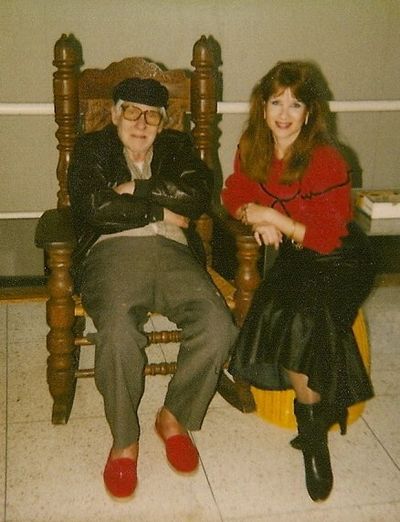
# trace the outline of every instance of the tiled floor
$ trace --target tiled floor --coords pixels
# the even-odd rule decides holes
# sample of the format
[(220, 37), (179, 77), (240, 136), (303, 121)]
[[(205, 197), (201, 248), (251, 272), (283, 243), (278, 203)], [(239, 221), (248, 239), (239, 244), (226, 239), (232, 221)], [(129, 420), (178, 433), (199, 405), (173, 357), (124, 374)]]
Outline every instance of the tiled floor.
[(139, 468), (139, 487), (129, 503), (116, 503), (104, 493), (101, 473), (110, 444), (108, 428), (103, 417), (101, 401), (91, 378), (79, 382), (74, 410), (66, 426), (52, 426), (50, 422), (51, 401), (47, 390), (45, 374), (46, 355), (45, 344), (44, 303), (0, 304), (0, 522), (110, 522), (115, 521), (156, 522), (160, 521), (183, 522), (304, 522), (396, 522), (400, 520), (400, 393), (398, 376), (400, 371), (400, 286), (377, 288), (366, 303), (365, 311), (369, 324), (373, 360), (372, 373), (377, 395), (368, 405), (361, 419), (351, 425), (347, 437), (342, 437), (336, 432), (330, 433), (330, 446), (335, 478), (334, 489), (327, 502), (316, 504), (309, 499), (304, 486), (301, 453), (289, 448), (291, 432), (266, 423), (254, 414), (240, 414), (217, 396), (213, 400), (201, 431), (193, 434), (201, 456), (201, 469), (191, 477), (178, 476), (166, 465), (161, 444), (153, 430), (153, 422), (167, 385), (168, 377), (149, 377), (140, 412), (142, 428)]

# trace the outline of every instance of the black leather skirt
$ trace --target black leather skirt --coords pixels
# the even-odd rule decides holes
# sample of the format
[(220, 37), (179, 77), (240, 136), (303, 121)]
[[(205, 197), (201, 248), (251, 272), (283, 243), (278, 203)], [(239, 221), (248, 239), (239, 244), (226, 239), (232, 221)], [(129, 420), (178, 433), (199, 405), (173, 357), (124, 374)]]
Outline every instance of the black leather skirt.
[(229, 370), (234, 377), (243, 379), (260, 389), (283, 390), (291, 387), (284, 369), (306, 374), (309, 378), (309, 387), (321, 395), (322, 400), (347, 406), (369, 399), (373, 396), (372, 386), (359, 352), (352, 328), (360, 306), (371, 291), (376, 271), (371, 248), (368, 239), (355, 223), (350, 223), (349, 235), (344, 238), (342, 247), (327, 255), (322, 255), (305, 248), (299, 250), (289, 241), (284, 241), (274, 264), (257, 290), (232, 355)]

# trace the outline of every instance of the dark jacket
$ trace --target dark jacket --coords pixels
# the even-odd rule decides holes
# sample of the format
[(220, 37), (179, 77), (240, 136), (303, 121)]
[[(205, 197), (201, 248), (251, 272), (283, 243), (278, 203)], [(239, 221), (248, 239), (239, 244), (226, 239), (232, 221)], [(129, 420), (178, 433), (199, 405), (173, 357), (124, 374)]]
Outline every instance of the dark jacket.
[[(74, 265), (77, 266), (100, 235), (141, 227), (153, 222), (162, 220), (164, 207), (174, 212), (188, 217), (192, 220), (207, 212), (210, 206), (213, 181), (212, 173), (198, 156), (188, 135), (179, 131), (163, 130), (157, 137), (153, 146), (153, 158), (151, 164), (152, 177), (147, 180), (135, 180), (135, 190), (133, 195), (125, 194), (119, 195), (112, 188), (132, 179), (123, 152), (123, 147), (114, 125), (109, 125), (103, 130), (81, 136), (76, 142), (69, 167), (68, 178), (69, 190), (74, 226), (77, 237), (77, 247), (74, 254)], [(189, 244), (195, 255), (203, 261), (204, 257), (200, 240), (191, 221), (189, 229), (184, 229)]]

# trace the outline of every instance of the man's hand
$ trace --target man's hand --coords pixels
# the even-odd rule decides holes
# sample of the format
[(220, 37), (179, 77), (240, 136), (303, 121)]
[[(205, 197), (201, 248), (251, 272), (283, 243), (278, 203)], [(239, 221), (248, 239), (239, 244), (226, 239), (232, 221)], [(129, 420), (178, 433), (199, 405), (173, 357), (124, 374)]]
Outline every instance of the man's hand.
[(168, 223), (176, 225), (181, 228), (188, 228), (189, 224), (189, 218), (175, 213), (166, 208), (164, 208), (164, 221)]
[(116, 193), (121, 194), (133, 194), (135, 189), (135, 182), (133, 179), (132, 181), (126, 182), (116, 186), (113, 189)]

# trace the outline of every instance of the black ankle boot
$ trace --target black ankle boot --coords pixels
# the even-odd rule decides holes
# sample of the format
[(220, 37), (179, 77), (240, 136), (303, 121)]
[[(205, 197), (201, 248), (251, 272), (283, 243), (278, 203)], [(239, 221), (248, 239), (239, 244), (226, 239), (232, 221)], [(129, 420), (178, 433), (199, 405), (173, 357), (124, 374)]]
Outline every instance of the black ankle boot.
[(304, 460), (306, 484), (309, 495), (314, 501), (325, 500), (329, 495), (332, 489), (333, 483), (333, 477), (327, 440), (327, 433), (328, 429), (324, 413), (324, 408), (322, 403), (313, 404), (309, 405), (300, 403), (296, 401), (295, 406), (295, 411), (301, 443), (301, 448)]
[[(325, 406), (323, 414), (325, 418), (327, 425), (327, 431), (335, 424), (339, 424), (340, 430), (341, 435), (345, 435), (347, 431), (347, 427), (348, 411), (346, 407), (342, 406)], [(290, 445), (294, 448), (300, 450), (302, 449), (302, 442), (300, 434), (299, 434), (290, 441)], [(295, 398), (294, 403), (294, 408), (296, 408), (296, 400)]]

